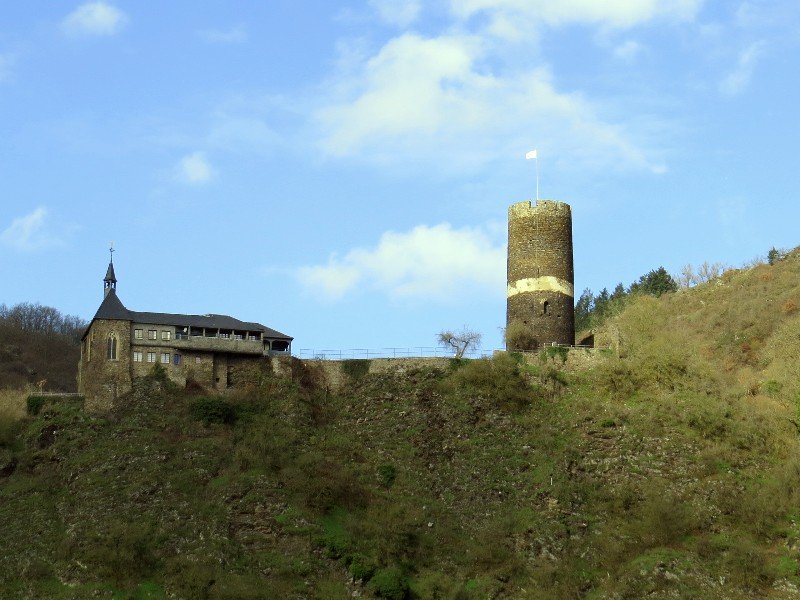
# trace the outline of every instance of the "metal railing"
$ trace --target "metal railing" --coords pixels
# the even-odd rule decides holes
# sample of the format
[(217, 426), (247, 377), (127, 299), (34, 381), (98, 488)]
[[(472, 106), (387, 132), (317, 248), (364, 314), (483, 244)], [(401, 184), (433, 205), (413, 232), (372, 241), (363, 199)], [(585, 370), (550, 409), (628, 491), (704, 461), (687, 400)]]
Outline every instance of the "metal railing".
[[(453, 356), (453, 352), (438, 347), (390, 347), (373, 349), (363, 348), (341, 349), (330, 349), (302, 348), (292, 351), (292, 355), (298, 358), (312, 360), (336, 360), (390, 358), (449, 358)], [(479, 358), (485, 356), (491, 356), (492, 351), (473, 350), (468, 352), (464, 356), (470, 358)]]
[[(426, 347), (393, 347), (372, 349), (364, 348), (340, 349), (318, 348), (308, 348), (292, 349), (292, 355), (297, 358), (308, 360), (339, 360), (393, 358), (451, 358), (455, 355), (453, 351), (440, 347)], [(506, 352), (504, 348), (496, 349), (476, 349), (470, 350), (464, 354), (464, 358), (477, 358), (490, 357), (496, 352)], [(530, 351), (518, 351), (523, 354), (537, 354), (547, 347), (583, 348), (587, 349), (593, 347), (584, 345), (573, 346), (553, 343), (544, 346), (538, 350)]]

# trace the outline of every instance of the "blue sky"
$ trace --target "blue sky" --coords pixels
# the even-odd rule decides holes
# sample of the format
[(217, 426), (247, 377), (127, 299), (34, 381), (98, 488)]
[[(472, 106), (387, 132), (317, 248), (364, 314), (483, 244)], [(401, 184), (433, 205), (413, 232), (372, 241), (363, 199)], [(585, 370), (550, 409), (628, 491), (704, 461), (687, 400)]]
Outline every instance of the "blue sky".
[(484, 334), (484, 349), (500, 347), (505, 314), (505, 244), (507, 206), (535, 195), (535, 166), (523, 156), (534, 147), (540, 152), (541, 194), (573, 205), (576, 290), (626, 284), (661, 264), (675, 274), (687, 263), (718, 262), (736, 266), (777, 247), (797, 246), (800, 7), (795, 1), (627, 0), (412, 0), (224, 2), (32, 1), (5, 4), (0, 12), (0, 303), (40, 302), (90, 319), (100, 302), (109, 242), (114, 240), (120, 299), (132, 310), (228, 314), (266, 324), (296, 337), (295, 348), (365, 348), (433, 346), (436, 331), (466, 325)]

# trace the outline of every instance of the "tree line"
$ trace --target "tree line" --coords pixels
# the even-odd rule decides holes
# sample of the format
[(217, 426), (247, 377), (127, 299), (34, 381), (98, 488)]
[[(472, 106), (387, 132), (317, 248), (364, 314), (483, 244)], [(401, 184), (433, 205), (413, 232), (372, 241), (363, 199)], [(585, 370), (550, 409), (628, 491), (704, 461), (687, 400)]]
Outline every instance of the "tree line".
[(89, 322), (77, 316), (62, 314), (58, 309), (36, 303), (22, 302), (9, 307), (4, 304), (0, 304), (0, 324), (11, 328), (30, 333), (38, 333), (46, 335), (61, 335), (78, 344)]
[(636, 281), (632, 283), (626, 288), (621, 282), (616, 285), (611, 292), (605, 287), (596, 296), (591, 289), (585, 289), (577, 301), (575, 307), (575, 328), (576, 332), (596, 327), (608, 317), (619, 312), (627, 298), (634, 295), (645, 295), (660, 296), (665, 293), (677, 291), (679, 285), (663, 266), (661, 266), (643, 275)]

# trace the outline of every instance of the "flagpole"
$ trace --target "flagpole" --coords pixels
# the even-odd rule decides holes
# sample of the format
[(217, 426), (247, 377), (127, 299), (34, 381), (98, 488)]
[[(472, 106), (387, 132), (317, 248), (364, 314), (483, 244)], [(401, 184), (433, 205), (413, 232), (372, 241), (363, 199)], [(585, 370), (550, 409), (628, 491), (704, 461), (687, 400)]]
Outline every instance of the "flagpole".
[(525, 156), (526, 160), (532, 159), (535, 160), (536, 166), (536, 199), (538, 203), (539, 197), (539, 179), (538, 156), (538, 150), (532, 150), (527, 152)]

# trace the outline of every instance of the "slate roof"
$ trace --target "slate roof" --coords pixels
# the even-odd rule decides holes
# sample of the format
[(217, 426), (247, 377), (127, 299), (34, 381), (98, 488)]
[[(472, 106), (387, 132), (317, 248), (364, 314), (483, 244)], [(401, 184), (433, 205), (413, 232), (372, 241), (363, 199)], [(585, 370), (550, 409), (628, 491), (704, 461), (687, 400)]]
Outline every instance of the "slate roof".
[(155, 324), (188, 327), (256, 331), (263, 332), (266, 337), (273, 339), (281, 339), (291, 341), (292, 337), (258, 323), (241, 321), (230, 316), (214, 314), (206, 315), (191, 315), (132, 311), (126, 308), (118, 298), (114, 289), (110, 289), (92, 320), (92, 322), (97, 319), (122, 320), (145, 324)]
[(116, 283), (117, 281), (114, 270), (113, 266), (113, 262), (110, 262), (105, 276), (104, 281), (114, 282)]

